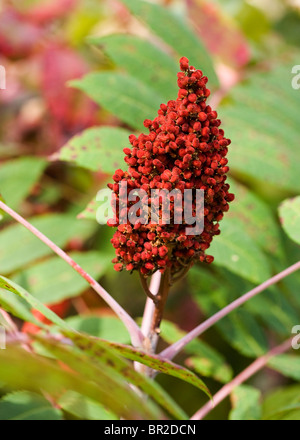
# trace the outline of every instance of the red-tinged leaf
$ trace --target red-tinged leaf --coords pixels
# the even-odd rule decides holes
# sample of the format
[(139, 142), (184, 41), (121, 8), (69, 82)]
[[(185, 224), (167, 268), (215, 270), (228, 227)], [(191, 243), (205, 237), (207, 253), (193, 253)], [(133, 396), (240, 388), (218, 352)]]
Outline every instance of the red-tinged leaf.
[(68, 15), (69, 15), (79, 2), (78, 0), (34, 0), (36, 1), (24, 2), (15, 2), (16, 9), (26, 14), (26, 18), (40, 25), (46, 24), (47, 26), (52, 21)]
[(250, 49), (245, 38), (241, 32), (230, 17), (225, 15), (217, 6), (206, 0), (186, 0), (190, 17), (195, 24), (196, 30), (210, 52), (217, 55), (225, 62), (235, 67), (242, 67), (248, 63), (250, 59)]
[(39, 43), (44, 31), (40, 28), (29, 22), (26, 22), (23, 17), (11, 8), (6, 8), (1, 10), (0, 29), (0, 54), (10, 58), (22, 58), (31, 54), (38, 43)]
[(114, 351), (127, 359), (141, 363), (152, 369), (177, 378), (193, 385), (204, 392), (209, 398), (212, 398), (210, 391), (200, 378), (199, 378), (191, 371), (181, 366), (159, 356), (160, 355), (149, 354), (143, 350), (131, 347), (127, 345), (110, 342), (97, 338), (92, 337), (87, 335), (79, 334), (64, 330), (63, 333), (77, 345), (86, 351), (91, 355), (103, 357), (103, 350), (108, 348), (116, 350)]
[(70, 135), (75, 134), (97, 123), (96, 115), (97, 107), (85, 96), (76, 90), (65, 85), (68, 81), (79, 78), (89, 71), (87, 64), (77, 53), (70, 49), (61, 47), (51, 43), (43, 52), (41, 56), (41, 80), (42, 92), (47, 103), (48, 111), (52, 117), (49, 124), (50, 136), (55, 140), (55, 146), (59, 146), (66, 142), (70, 137)]

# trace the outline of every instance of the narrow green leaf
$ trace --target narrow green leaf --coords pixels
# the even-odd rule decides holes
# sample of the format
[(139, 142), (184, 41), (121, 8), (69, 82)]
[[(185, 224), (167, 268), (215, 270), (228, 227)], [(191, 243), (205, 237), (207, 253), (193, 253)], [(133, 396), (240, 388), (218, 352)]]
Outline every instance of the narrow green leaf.
[(231, 394), (232, 409), (229, 416), (229, 420), (260, 420), (262, 415), (262, 410), (260, 402), (261, 398), (261, 393), (259, 390), (247, 385), (242, 385), (235, 388)]
[(143, 123), (145, 119), (153, 119), (156, 115), (161, 103), (163, 102), (163, 98), (152, 89), (136, 79), (120, 73), (110, 72), (91, 73), (80, 80), (71, 81), (71, 85), (85, 92), (96, 102), (112, 113), (130, 126), (138, 130), (144, 130)]
[(143, 350), (134, 348), (126, 345), (105, 341), (101, 339), (92, 338), (84, 335), (73, 334), (70, 332), (64, 332), (64, 334), (70, 338), (75, 344), (88, 351), (92, 355), (103, 356), (103, 352), (107, 347), (114, 349), (117, 354), (133, 361), (136, 361), (145, 365), (153, 369), (178, 378), (195, 386), (200, 389), (211, 398), (210, 392), (204, 383), (193, 373), (185, 368), (165, 359), (161, 359), (159, 355), (150, 355)]
[(158, 47), (146, 40), (132, 35), (124, 34), (115, 34), (102, 37), (91, 37), (89, 41), (95, 44), (103, 50), (119, 67), (125, 69), (132, 76), (154, 89), (166, 102), (172, 99), (176, 99), (178, 90), (176, 78), (179, 69), (178, 65), (172, 57)]
[[(19, 224), (13, 224), (0, 232), (0, 273), (6, 275), (13, 272), (38, 259), (46, 256), (52, 253), (51, 249), (43, 243), (29, 231)], [(41, 231), (51, 240), (60, 247), (64, 247), (69, 240), (74, 237), (84, 240), (91, 235), (95, 228), (95, 224), (88, 221), (79, 221), (72, 216), (61, 214), (47, 214), (47, 215), (36, 217), (30, 219), (31, 224)]]
[[(116, 382), (113, 378), (113, 368), (110, 369), (111, 376), (107, 376), (107, 373), (97, 370), (97, 375), (90, 379), (82, 356), (73, 363), (74, 357), (70, 356), (66, 348), (63, 354), (67, 353), (67, 365), (73, 364), (73, 371), (68, 371), (64, 370), (54, 362), (43, 357), (27, 352), (23, 349), (13, 346), (8, 346), (6, 350), (0, 350), (0, 379), (13, 389), (21, 389), (40, 393), (41, 389), (55, 399), (59, 398), (65, 390), (71, 390), (88, 397), (102, 404), (120, 417), (131, 419), (139, 419), (148, 418), (151, 420), (161, 416), (161, 413), (153, 408), (153, 405), (147, 407), (139, 397), (124, 383), (120, 381)], [(79, 369), (85, 374), (78, 374)], [(93, 379), (98, 379), (96, 383)]]
[[(70, 328), (66, 323), (53, 312), (39, 301), (39, 300), (35, 298), (31, 295), (24, 289), (10, 280), (4, 277), (0, 276), (0, 288), (8, 291), (20, 297), (28, 303), (32, 308), (37, 310), (42, 313), (45, 317), (58, 326), (62, 329), (69, 330)], [(45, 326), (40, 322), (36, 322), (41, 328)]]
[[(93, 339), (87, 336), (76, 334), (72, 332), (64, 332), (76, 345), (81, 351), (74, 351), (74, 348), (66, 347), (59, 345), (53, 341), (49, 341), (38, 336), (38, 339), (48, 351), (63, 361), (72, 368), (76, 368), (77, 371), (96, 382), (101, 386), (102, 381), (109, 378), (118, 385), (130, 389), (129, 395), (132, 399), (132, 391), (128, 385), (128, 381), (139, 388), (177, 418), (183, 419), (187, 416), (178, 406), (163, 390), (158, 384), (136, 372), (131, 364), (118, 356), (110, 345), (105, 341), (96, 345)], [(113, 391), (115, 400), (122, 397)], [(147, 406), (143, 405), (140, 407), (146, 410)]]
[(112, 175), (116, 169), (121, 167), (124, 163), (123, 156), (123, 148), (130, 146), (128, 138), (130, 134), (130, 131), (117, 127), (98, 127), (87, 129), (82, 133), (72, 138), (60, 151), (57, 157), (61, 160), (75, 163), (76, 165), (95, 171), (101, 171)]
[(298, 244), (300, 244), (300, 196), (294, 198), (285, 200), (279, 207), (279, 213), (281, 222), (284, 230), (289, 237)]
[(21, 391), (5, 395), (0, 402), (0, 420), (62, 420), (62, 414), (60, 410), (52, 407), (50, 403), (44, 398), (37, 394), (24, 391)]
[(203, 44), (185, 20), (174, 14), (171, 10), (150, 2), (139, 0), (121, 0), (136, 17), (143, 21), (156, 34), (165, 42), (174, 49), (179, 56), (186, 56), (194, 66), (202, 70), (209, 79), (209, 83), (214, 87), (218, 87), (218, 81), (211, 58)]
[[(53, 257), (35, 265), (26, 270), (20, 272), (11, 279), (16, 283), (20, 284), (42, 303), (51, 305), (58, 303), (66, 299), (78, 296), (89, 287), (86, 281), (64, 261), (58, 257)], [(69, 254), (82, 268), (94, 278), (98, 278), (104, 274), (110, 261), (109, 257), (102, 253), (94, 251), (84, 253), (74, 252)]]
[(2, 194), (11, 208), (18, 209), (20, 204), (30, 193), (33, 187), (40, 178), (47, 164), (46, 160), (36, 157), (31, 157), (27, 156), (5, 162), (0, 167), (0, 186)]

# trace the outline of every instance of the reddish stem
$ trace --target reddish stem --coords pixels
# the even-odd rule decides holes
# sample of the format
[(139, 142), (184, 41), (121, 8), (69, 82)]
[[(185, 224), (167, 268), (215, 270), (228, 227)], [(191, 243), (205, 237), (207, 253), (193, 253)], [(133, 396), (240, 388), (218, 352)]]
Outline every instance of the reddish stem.
[(289, 275), (300, 269), (300, 261), (293, 265), (268, 280), (257, 287), (253, 289), (224, 308), (191, 331), (178, 341), (167, 348), (160, 353), (161, 356), (170, 360), (174, 358), (179, 352), (183, 350), (186, 345), (199, 336), (223, 318), (246, 302), (254, 297), (260, 293)]
[(104, 288), (67, 254), (47, 237), (22, 217), (0, 200), (0, 208), (21, 224), (43, 242), (68, 264), (87, 281), (90, 285), (120, 318), (126, 327), (131, 337), (132, 343), (134, 346), (138, 347), (142, 346), (144, 337), (139, 327), (126, 311), (121, 306)]
[(201, 420), (213, 409), (223, 401), (226, 397), (230, 395), (234, 388), (241, 385), (260, 370), (266, 366), (270, 360), (270, 359), (287, 351), (291, 349), (292, 339), (289, 340), (271, 350), (265, 355), (259, 358), (255, 361), (241, 373), (229, 383), (222, 388), (213, 398), (213, 403), (210, 401), (194, 414), (191, 418), (191, 420)]

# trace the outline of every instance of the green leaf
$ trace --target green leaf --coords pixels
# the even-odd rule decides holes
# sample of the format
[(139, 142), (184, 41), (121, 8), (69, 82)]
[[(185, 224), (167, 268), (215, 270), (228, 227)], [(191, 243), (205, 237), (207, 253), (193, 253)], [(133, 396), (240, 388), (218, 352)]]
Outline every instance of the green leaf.
[(19, 209), (21, 203), (30, 193), (33, 187), (40, 178), (47, 164), (46, 160), (36, 157), (31, 157), (27, 156), (5, 162), (0, 167), (0, 186), (3, 197), (5, 198), (9, 206), (13, 209)]
[(92, 338), (87, 336), (74, 334), (64, 331), (64, 334), (70, 338), (75, 344), (88, 351), (92, 355), (103, 356), (103, 348), (107, 347), (112, 348), (120, 355), (128, 359), (141, 363), (153, 369), (178, 378), (193, 385), (201, 390), (211, 398), (210, 392), (204, 383), (192, 372), (183, 367), (173, 363), (173, 362), (163, 359), (158, 355), (151, 355), (143, 350), (134, 348), (133, 347), (121, 344), (109, 342), (99, 339)]
[(275, 391), (268, 395), (263, 404), (263, 420), (300, 420), (300, 385), (294, 385), (288, 387), (282, 388)]
[(285, 62), (272, 70), (272, 72), (253, 74), (247, 82), (234, 88), (231, 94), (232, 101), (221, 109), (220, 115), (227, 134), (232, 140), (229, 159), (231, 169), (238, 172), (251, 177), (263, 184), (270, 184), (274, 186), (293, 191), (300, 190), (299, 171), (298, 167), (299, 159), (298, 143), (300, 118), (298, 110), (299, 102), (298, 97), (291, 85), (291, 70), (293, 65), (298, 64), (292, 59), (289, 64)]
[[(110, 390), (111, 397), (117, 401), (123, 402), (123, 406), (131, 404), (122, 395), (127, 390), (128, 396), (132, 401), (132, 408), (138, 408), (138, 395), (129, 386), (127, 382), (131, 383), (139, 388), (177, 418), (184, 419), (186, 415), (169, 396), (165, 393), (161, 387), (150, 379), (142, 375), (134, 370), (132, 365), (118, 356), (113, 348), (105, 341), (97, 341), (97, 344), (89, 337), (68, 331), (65, 333), (75, 344), (81, 351), (74, 350), (74, 347), (61, 346), (54, 341), (50, 341), (38, 336), (37, 338), (49, 352), (75, 370), (85, 378), (95, 381), (99, 386), (103, 386), (103, 381), (106, 380), (113, 387), (114, 382), (119, 388)], [(145, 410), (152, 408), (144, 404), (140, 400), (141, 409)]]
[(235, 194), (235, 201), (230, 205), (230, 209), (226, 217), (237, 219), (244, 231), (254, 240), (256, 244), (264, 250), (279, 257), (283, 257), (283, 252), (279, 227), (275, 220), (274, 216), (268, 204), (261, 199), (253, 192), (246, 187), (231, 179), (229, 179), (230, 191)]
[(294, 198), (285, 200), (279, 207), (279, 213), (281, 222), (284, 230), (289, 237), (298, 244), (300, 244), (300, 196)]
[[(19, 297), (12, 293), (7, 290), (0, 287), (0, 307), (17, 317), (25, 321), (32, 323), (36, 325), (40, 325), (39, 321), (32, 315), (30, 306), (23, 300)], [(1, 282), (0, 285), (1, 287)]]
[(67, 391), (58, 401), (59, 406), (66, 412), (76, 417), (80, 420), (118, 420), (117, 416), (111, 412), (107, 410), (101, 405), (93, 400), (87, 397), (73, 391)]
[[(37, 310), (42, 313), (45, 317), (58, 326), (62, 329), (69, 330), (70, 328), (64, 321), (48, 308), (44, 305), (37, 299), (31, 295), (24, 289), (20, 286), (8, 279), (4, 277), (0, 276), (0, 289), (3, 289), (16, 295), (26, 301), (32, 308)], [(46, 327), (42, 323), (38, 321), (37, 324), (40, 328)], [(14, 310), (11, 311), (14, 313)]]
[(170, 46), (171, 46), (180, 57), (185, 56), (189, 59), (192, 65), (202, 70), (209, 79), (209, 83), (214, 87), (218, 87), (218, 81), (211, 58), (203, 44), (185, 20), (174, 14), (171, 10), (149, 2), (140, 0), (121, 0), (137, 18), (141, 20), (149, 26), (151, 30)]
[[(13, 224), (0, 232), (0, 273), (4, 275), (11, 273), (38, 259), (46, 256), (52, 253), (51, 249), (43, 243), (29, 231), (19, 224)], [(41, 231), (51, 240), (60, 247), (64, 247), (71, 238), (75, 237), (84, 240), (91, 235), (96, 225), (91, 222), (80, 221), (68, 215), (62, 214), (48, 214), (43, 216), (31, 218), (30, 220), (31, 224)]]
[[(129, 419), (155, 419), (163, 416), (160, 411), (152, 405), (146, 405), (140, 397), (129, 388), (125, 381), (115, 377), (113, 367), (107, 370), (96, 368), (93, 371), (93, 377), (90, 376), (92, 367), (91, 363), (85, 364), (86, 357), (82, 355), (76, 357), (70, 354), (70, 348), (63, 347), (56, 350), (72, 369), (68, 371), (64, 370), (53, 361), (37, 355), (27, 352), (23, 349), (13, 346), (8, 346), (6, 350), (0, 350), (0, 379), (13, 389), (22, 389), (40, 393), (41, 389), (55, 399), (61, 396), (65, 390), (71, 390), (88, 397), (102, 404), (114, 413), (121, 417)], [(52, 343), (58, 347), (58, 344)], [(73, 362), (76, 358), (76, 364)]]
[[(268, 349), (268, 345), (266, 337), (262, 328), (253, 315), (243, 308), (240, 308), (225, 317), (216, 324), (216, 326), (222, 336), (228, 343), (245, 356), (252, 357), (258, 357), (266, 353)], [(196, 301), (208, 317), (212, 316), (230, 303), (236, 297), (227, 295), (231, 292), (224, 281), (202, 269), (198, 268), (192, 268), (189, 273), (189, 279), (191, 287), (191, 291)]]
[(127, 330), (122, 321), (116, 317), (110, 316), (75, 316), (65, 319), (66, 323), (73, 329), (102, 339), (120, 343), (129, 344), (130, 340)]
[(44, 398), (37, 394), (24, 391), (21, 391), (5, 395), (0, 402), (0, 420), (62, 420), (62, 414), (60, 410), (52, 407), (50, 403)]
[[(36, 298), (43, 303), (49, 305), (58, 303), (66, 299), (78, 296), (89, 287), (88, 283), (72, 268), (63, 260), (59, 257), (54, 257), (35, 265), (26, 270), (20, 272), (12, 279), (15, 283), (20, 284)], [(74, 252), (69, 254), (72, 259), (78, 264), (88, 273), (94, 278), (98, 278), (104, 274), (108, 265), (111, 261), (105, 254), (94, 251), (84, 253)]]
[(124, 34), (115, 34), (102, 37), (92, 37), (88, 40), (100, 47), (120, 68), (125, 68), (128, 73), (155, 90), (166, 102), (177, 97), (178, 90), (176, 78), (177, 78), (178, 66), (174, 59), (169, 55), (158, 47), (146, 40), (132, 35)]
[(300, 381), (300, 356), (292, 354), (283, 354), (273, 358), (268, 362), (268, 366), (275, 370), (280, 372), (285, 376), (291, 378), (295, 380)]
[(59, 160), (72, 162), (79, 166), (95, 171), (101, 171), (109, 174), (113, 174), (115, 170), (121, 167), (124, 163), (123, 156), (123, 148), (130, 146), (128, 138), (130, 134), (130, 131), (117, 127), (99, 127), (97, 128), (91, 128), (87, 129), (82, 133), (72, 138), (60, 151), (56, 156)]
[[(184, 349), (186, 353), (193, 355), (185, 361), (188, 367), (194, 369), (199, 374), (206, 377), (212, 377), (216, 380), (222, 383), (227, 383), (232, 379), (233, 373), (232, 369), (226, 362), (223, 356), (203, 341), (195, 339), (187, 345)], [(161, 326), (161, 337), (171, 345), (186, 335), (186, 333), (180, 329), (174, 324), (164, 319)]]
[(71, 81), (71, 85), (87, 93), (89, 97), (119, 118), (119, 119), (135, 129), (140, 130), (144, 129), (143, 123), (145, 119), (153, 119), (156, 115), (163, 98), (152, 89), (136, 79), (120, 73), (110, 72), (91, 73), (80, 80)]
[(231, 394), (231, 400), (233, 409), (231, 411), (229, 417), (230, 420), (261, 420), (262, 411), (260, 403), (261, 397), (261, 392), (253, 387), (245, 385), (241, 385), (243, 386), (236, 387)]
[(215, 237), (209, 250), (209, 251), (215, 258), (215, 264), (226, 268), (232, 272), (243, 277), (248, 280), (254, 283), (259, 284), (267, 280), (271, 275), (269, 264), (263, 253), (241, 226), (237, 220), (232, 218), (225, 218), (221, 224), (221, 236)]

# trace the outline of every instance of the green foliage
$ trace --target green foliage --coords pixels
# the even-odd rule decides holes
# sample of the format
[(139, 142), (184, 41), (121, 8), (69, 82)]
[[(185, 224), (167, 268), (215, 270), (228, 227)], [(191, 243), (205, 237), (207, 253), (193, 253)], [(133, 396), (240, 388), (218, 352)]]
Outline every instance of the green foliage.
[(288, 387), (282, 388), (268, 395), (263, 404), (263, 420), (300, 420), (300, 385), (294, 385)]
[(289, 237), (298, 244), (300, 244), (300, 196), (292, 199), (285, 200), (280, 206), (279, 211), (280, 218), (284, 230)]
[(101, 170), (105, 173), (112, 174), (117, 168), (122, 166), (122, 162), (123, 148), (128, 147), (129, 145), (128, 137), (130, 133), (126, 129), (107, 127), (100, 127), (88, 129), (81, 134), (74, 137), (61, 149), (58, 156), (60, 160), (70, 162), (93, 171)]
[(21, 391), (5, 395), (0, 401), (0, 420), (62, 420), (62, 414), (60, 410), (52, 407), (52, 405), (44, 398), (37, 394), (25, 391)]
[(261, 418), (262, 411), (260, 403), (261, 397), (260, 391), (250, 386), (244, 385), (235, 388), (231, 395), (231, 400), (233, 409), (231, 411), (229, 417), (230, 420), (260, 420)]
[(0, 172), (0, 187), (4, 198), (9, 201), (10, 207), (18, 210), (21, 203), (30, 193), (35, 184), (38, 182), (47, 164), (47, 162), (43, 159), (35, 157), (24, 157), (9, 161), (1, 165)]
[(142, 82), (130, 76), (121, 73), (109, 72), (100, 72), (98, 73), (92, 73), (88, 75), (81, 80), (72, 81), (71, 85), (83, 91), (100, 105), (118, 117), (122, 121), (134, 128), (138, 130), (143, 130), (143, 121), (150, 118), (155, 115), (162, 101), (162, 97), (149, 87)]

